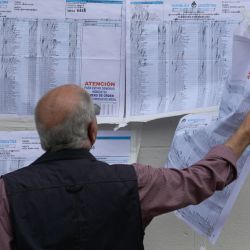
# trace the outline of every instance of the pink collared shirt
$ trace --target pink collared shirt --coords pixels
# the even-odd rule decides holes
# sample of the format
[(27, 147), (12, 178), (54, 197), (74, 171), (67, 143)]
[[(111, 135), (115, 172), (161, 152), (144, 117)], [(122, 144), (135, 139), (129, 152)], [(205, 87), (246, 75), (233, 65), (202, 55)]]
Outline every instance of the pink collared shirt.
[[(167, 168), (155, 168), (150, 166), (138, 164), (133, 165), (137, 174), (138, 184), (138, 189), (140, 200), (142, 215), (142, 219), (144, 226), (148, 225), (155, 216), (181, 208), (191, 204), (197, 204), (212, 195), (217, 190), (221, 190), (230, 183), (237, 177), (236, 162), (236, 158), (230, 149), (223, 145), (218, 145), (211, 150), (204, 158), (190, 167), (182, 170)], [(9, 206), (4, 184), (3, 179), (0, 179), (0, 250), (11, 250), (11, 242), (13, 242), (13, 237), (11, 229), (11, 225), (9, 215)]]

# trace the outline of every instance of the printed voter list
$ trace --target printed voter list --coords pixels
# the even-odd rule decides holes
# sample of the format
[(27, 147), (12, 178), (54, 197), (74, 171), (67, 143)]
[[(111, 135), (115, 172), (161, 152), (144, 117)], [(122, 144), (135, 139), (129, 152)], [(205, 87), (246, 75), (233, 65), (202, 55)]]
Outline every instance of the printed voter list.
[[(250, 15), (248, 15), (247, 20), (244, 20), (236, 30), (233, 39), (233, 52), (232, 69), (229, 74), (224, 88), (221, 102), (219, 112), (203, 114), (189, 115), (182, 118), (177, 128), (168, 158), (168, 166), (179, 168), (187, 167), (200, 159), (215, 145), (224, 143), (227, 138), (232, 134), (242, 121), (245, 115), (250, 109), (250, 82), (249, 78), (250, 66)], [(208, 199), (196, 206), (189, 206), (186, 208), (178, 210), (177, 215), (182, 219), (196, 231), (205, 236), (214, 244), (217, 240), (241, 188), (249, 173), (250, 149), (248, 148), (240, 158), (237, 163), (238, 178), (222, 191), (218, 191)]]
[(45, 0), (41, 1), (33, 0), (16, 1), (12, 0), (0, 1), (0, 29), (1, 33), (0, 42), (0, 116), (23, 116), (32, 115), (35, 104), (40, 97), (51, 88), (67, 83), (75, 83), (87, 89), (92, 96), (95, 102), (101, 106), (101, 115), (97, 118), (101, 121), (112, 118), (115, 123), (124, 117), (125, 89), (125, 41), (124, 24), (125, 10), (123, 2), (119, 0), (84, 1), (80, 0)]
[(36, 102), (48, 90), (59, 85), (67, 83), (74, 83), (88, 90), (95, 102), (101, 106), (101, 112), (98, 118), (98, 123), (124, 123), (132, 121), (145, 121), (168, 116), (218, 109), (222, 94), (222, 90), (231, 64), (233, 30), (241, 19), (244, 8), (249, 8), (250, 2), (244, 0), (234, 1), (214, 0), (210, 1), (176, 0), (163, 1), (159, 0), (57, 0), (49, 1), (25, 0), (21, 1), (7, 0), (0, 0), (0, 109), (0, 118), (12, 117), (17, 118), (31, 116)]

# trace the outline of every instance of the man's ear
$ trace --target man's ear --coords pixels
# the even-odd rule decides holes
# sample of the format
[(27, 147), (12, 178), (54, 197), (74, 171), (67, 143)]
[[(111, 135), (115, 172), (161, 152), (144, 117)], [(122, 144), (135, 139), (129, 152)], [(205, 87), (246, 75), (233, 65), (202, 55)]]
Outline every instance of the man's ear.
[(91, 147), (95, 142), (97, 134), (97, 125), (96, 121), (93, 121), (89, 123), (88, 130), (88, 137), (91, 144)]

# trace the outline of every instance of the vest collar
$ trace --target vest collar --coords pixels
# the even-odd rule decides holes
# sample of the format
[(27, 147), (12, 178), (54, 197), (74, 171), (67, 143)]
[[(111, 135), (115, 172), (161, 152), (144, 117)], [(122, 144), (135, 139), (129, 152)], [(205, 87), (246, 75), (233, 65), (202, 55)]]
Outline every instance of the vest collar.
[(74, 159), (86, 159), (94, 161), (96, 161), (96, 158), (86, 149), (65, 149), (55, 152), (46, 152), (36, 160), (32, 163), (32, 165), (46, 162), (51, 161), (61, 160)]

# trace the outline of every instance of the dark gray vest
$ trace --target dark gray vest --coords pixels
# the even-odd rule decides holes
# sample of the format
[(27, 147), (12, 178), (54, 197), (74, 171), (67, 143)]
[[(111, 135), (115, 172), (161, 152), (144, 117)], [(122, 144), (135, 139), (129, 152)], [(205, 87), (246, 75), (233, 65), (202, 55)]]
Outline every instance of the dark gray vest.
[(11, 219), (16, 249), (21, 250), (143, 250), (143, 233), (136, 174), (132, 165), (110, 165), (96, 160), (87, 150), (80, 149), (78, 150), (64, 150), (53, 153), (46, 153), (29, 166), (3, 176), (10, 206)]

